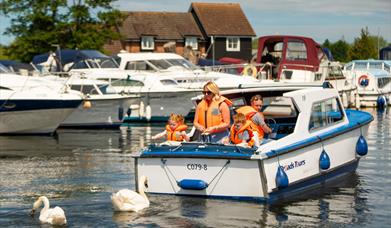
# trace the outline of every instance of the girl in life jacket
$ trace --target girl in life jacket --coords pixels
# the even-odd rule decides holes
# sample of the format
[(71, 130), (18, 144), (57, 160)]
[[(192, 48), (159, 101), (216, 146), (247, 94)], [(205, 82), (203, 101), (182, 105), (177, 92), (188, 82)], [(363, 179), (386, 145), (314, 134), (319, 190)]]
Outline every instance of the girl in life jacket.
[(227, 138), (229, 134), (230, 116), (229, 106), (233, 103), (228, 99), (220, 95), (220, 92), (218, 87), (214, 82), (210, 81), (203, 86), (203, 92), (204, 96), (202, 101), (197, 105), (195, 115), (194, 122), (194, 126), (201, 134), (201, 140), (203, 141), (215, 143), (221, 143)]
[(230, 139), (231, 143), (236, 144), (240, 146), (247, 147), (253, 147), (254, 145), (254, 139), (253, 137), (254, 135), (252, 131), (250, 126), (251, 122), (250, 120), (247, 120), (245, 115), (241, 113), (239, 113), (233, 117), (234, 123), (231, 127), (230, 132)]
[(165, 137), (167, 141), (184, 141), (188, 142), (189, 138), (186, 133), (187, 125), (184, 124), (184, 118), (182, 115), (176, 114), (171, 114), (167, 125), (164, 131), (157, 134), (153, 136), (152, 137), (153, 140), (159, 139)]

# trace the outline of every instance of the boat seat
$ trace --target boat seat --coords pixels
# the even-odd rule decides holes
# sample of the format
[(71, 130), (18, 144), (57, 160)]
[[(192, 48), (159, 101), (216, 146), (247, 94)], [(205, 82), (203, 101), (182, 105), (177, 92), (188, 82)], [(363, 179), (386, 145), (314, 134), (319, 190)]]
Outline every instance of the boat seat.
[(267, 106), (263, 112), (264, 115), (267, 116), (285, 117), (289, 117), (294, 115), (294, 111), (292, 110), (291, 106)]

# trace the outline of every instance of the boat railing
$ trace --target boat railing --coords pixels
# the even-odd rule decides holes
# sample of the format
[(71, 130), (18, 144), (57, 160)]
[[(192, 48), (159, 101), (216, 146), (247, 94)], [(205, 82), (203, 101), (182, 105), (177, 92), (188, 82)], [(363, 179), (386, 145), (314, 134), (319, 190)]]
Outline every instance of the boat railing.
[[(260, 80), (267, 79), (276, 79), (278, 70), (280, 66), (278, 65), (268, 63), (264, 64), (254, 63), (246, 63), (242, 64), (228, 64), (208, 66), (203, 66), (202, 69), (207, 72), (220, 72), (233, 74), (237, 75), (241, 75), (252, 76)], [(315, 81), (333, 80), (337, 80), (346, 79), (341, 70), (341, 75), (337, 75), (331, 70), (329, 65), (312, 66), (307, 64), (296, 64), (284, 63), (282, 66), (282, 70), (291, 70), (299, 69), (304, 71), (300, 73), (305, 74), (305, 78), (312, 75), (315, 77)], [(285, 79), (290, 79), (287, 75)]]
[(258, 79), (264, 79), (268, 78), (268, 74), (271, 74), (271, 69), (277, 65), (269, 64), (249, 63), (245, 63), (243, 64), (227, 64), (208, 66), (204, 66), (200, 68), (204, 70), (204, 71), (209, 72), (215, 72), (228, 73), (237, 75), (252, 76)]

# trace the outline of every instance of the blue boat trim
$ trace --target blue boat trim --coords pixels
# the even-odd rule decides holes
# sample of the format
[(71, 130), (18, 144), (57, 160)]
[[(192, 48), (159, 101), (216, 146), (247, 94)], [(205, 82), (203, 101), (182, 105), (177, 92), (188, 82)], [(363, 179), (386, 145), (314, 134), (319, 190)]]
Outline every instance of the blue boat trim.
[(0, 112), (4, 112), (25, 111), (39, 110), (52, 109), (62, 109), (77, 108), (82, 102), (81, 98), (77, 100), (41, 100), (37, 101), (31, 100), (0, 100), (0, 104), (2, 104), (0, 107)]
[(206, 143), (202, 144), (198, 143), (183, 143), (178, 146), (158, 146), (154, 144), (151, 145), (142, 152), (140, 156), (141, 158), (150, 157), (170, 157), (199, 158), (201, 157), (227, 159), (235, 158), (236, 159), (245, 159), (249, 160), (254, 153), (256, 149), (238, 147), (233, 145), (226, 145), (222, 146), (221, 144)]

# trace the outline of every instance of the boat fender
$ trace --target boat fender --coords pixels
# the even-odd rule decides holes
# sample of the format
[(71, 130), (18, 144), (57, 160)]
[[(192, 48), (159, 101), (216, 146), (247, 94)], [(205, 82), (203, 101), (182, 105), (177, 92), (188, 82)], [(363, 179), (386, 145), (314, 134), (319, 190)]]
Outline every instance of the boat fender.
[(121, 122), (123, 120), (124, 114), (124, 110), (122, 106), (119, 106), (118, 109), (118, 118)]
[(361, 86), (365, 87), (369, 85), (369, 79), (367, 75), (361, 75), (358, 80), (358, 84)]
[(361, 106), (361, 101), (358, 93), (355, 93), (355, 105), (358, 110)]
[(208, 187), (208, 183), (202, 180), (192, 179), (184, 179), (178, 182), (177, 181), (177, 185), (183, 189), (192, 190), (202, 190)]
[(139, 108), (139, 117), (143, 117), (144, 115), (144, 102), (142, 101), (140, 101)]
[(326, 170), (330, 168), (330, 159), (328, 155), (324, 149), (323, 149), (320, 155), (319, 162), (319, 166), (321, 169), (322, 170)]
[(363, 156), (367, 154), (368, 150), (368, 146), (366, 141), (364, 137), (361, 134), (356, 144), (356, 152), (359, 156)]
[(257, 77), (257, 68), (255, 66), (249, 65), (245, 67), (244, 66), (242, 73), (245, 76), (250, 76)]
[(277, 170), (276, 177), (275, 179), (277, 187), (281, 189), (282, 188), (288, 187), (289, 183), (289, 180), (287, 174), (285, 173), (284, 168), (283, 166), (279, 166)]
[(83, 107), (84, 109), (88, 109), (92, 107), (92, 105), (90, 101), (84, 101), (83, 103)]
[(343, 92), (341, 97), (342, 99), (342, 101), (344, 108), (347, 108), (349, 104), (348, 97), (346, 93), (347, 92)]
[(381, 109), (385, 108), (385, 107), (387, 104), (388, 103), (386, 97), (383, 95), (382, 95), (378, 97), (376, 102), (377, 104), (377, 108)]
[(145, 114), (147, 121), (150, 121), (151, 119), (151, 106), (149, 105), (146, 106)]

